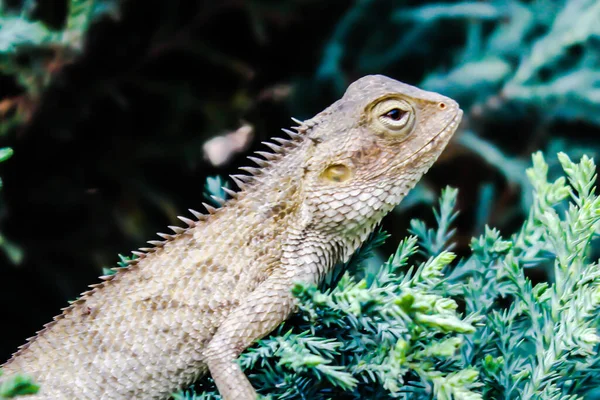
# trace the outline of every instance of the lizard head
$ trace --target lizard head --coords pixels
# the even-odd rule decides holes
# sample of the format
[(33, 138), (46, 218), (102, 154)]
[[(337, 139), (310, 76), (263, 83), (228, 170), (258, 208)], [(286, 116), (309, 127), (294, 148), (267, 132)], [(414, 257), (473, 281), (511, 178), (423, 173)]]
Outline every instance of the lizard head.
[(309, 224), (320, 231), (347, 234), (355, 231), (357, 240), (362, 240), (388, 211), (397, 205), (439, 156), (456, 129), (462, 117), (462, 112), (455, 101), (439, 94), (422, 90), (381, 75), (363, 77), (350, 85), (342, 98), (304, 124), (311, 148), (305, 152), (303, 186), (305, 201), (304, 216)]

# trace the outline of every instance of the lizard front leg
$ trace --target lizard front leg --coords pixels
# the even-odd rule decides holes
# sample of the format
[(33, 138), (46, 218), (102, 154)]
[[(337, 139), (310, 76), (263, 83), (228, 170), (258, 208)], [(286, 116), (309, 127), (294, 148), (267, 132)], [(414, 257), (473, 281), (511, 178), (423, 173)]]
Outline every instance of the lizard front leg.
[(276, 271), (257, 287), (239, 307), (231, 312), (219, 328), (207, 346), (204, 354), (207, 365), (221, 395), (224, 400), (255, 400), (258, 396), (236, 361), (238, 357), (247, 347), (273, 330), (293, 312), (296, 304), (291, 291), (295, 282), (315, 282), (316, 275), (310, 272), (315, 268), (299, 268), (304, 273), (299, 273), (298, 269), (283, 269)]

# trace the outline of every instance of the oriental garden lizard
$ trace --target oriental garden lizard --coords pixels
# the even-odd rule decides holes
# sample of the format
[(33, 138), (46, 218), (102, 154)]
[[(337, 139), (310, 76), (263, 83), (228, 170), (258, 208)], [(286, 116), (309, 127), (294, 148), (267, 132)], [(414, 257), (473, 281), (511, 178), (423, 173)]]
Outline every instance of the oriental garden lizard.
[(242, 169), (249, 174), (231, 176), (240, 189), (237, 193), (226, 189), (231, 198), (218, 210), (206, 205), (207, 215), (194, 212), (195, 219), (183, 218), (186, 228), (173, 227), (174, 234), (159, 234), (165, 241), (150, 241), (152, 247), (136, 252), (139, 257), (113, 275), (105, 276), (18, 350), (3, 367), (5, 375), (25, 372), (40, 385), (40, 392), (27, 399), (163, 399), (209, 372), (224, 400), (253, 400), (258, 396), (235, 359), (250, 345), (269, 333), (294, 312), (296, 303), (291, 290), (295, 283), (317, 284), (336, 263), (347, 260), (385, 215), (397, 205), (440, 155), (460, 122), (463, 113), (455, 101), (436, 93), (428, 92), (381, 75), (365, 76), (350, 85), (342, 98), (312, 118), (298, 123), (294, 130), (284, 130), (291, 137), (264, 144), (273, 151), (256, 153), (262, 158), (250, 157), (259, 167)]

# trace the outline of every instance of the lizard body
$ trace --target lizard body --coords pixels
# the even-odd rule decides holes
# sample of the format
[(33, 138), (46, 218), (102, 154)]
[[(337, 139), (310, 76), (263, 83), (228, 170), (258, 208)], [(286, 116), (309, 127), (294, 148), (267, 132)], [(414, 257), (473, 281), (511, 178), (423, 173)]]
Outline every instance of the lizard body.
[(197, 221), (182, 218), (190, 227), (175, 229), (176, 235), (163, 235), (166, 239), (141, 253), (127, 268), (107, 277), (67, 308), (24, 346), (3, 366), (5, 373), (28, 373), (42, 388), (30, 399), (162, 399), (191, 383), (201, 375), (210, 372), (224, 400), (250, 400), (256, 398), (256, 393), (235, 360), (245, 348), (274, 329), (293, 312), (296, 304), (290, 290), (296, 282), (317, 283), (337, 262), (347, 260), (380, 221), (408, 192), (439, 156), (460, 122), (462, 112), (456, 102), (439, 94), (424, 91), (383, 76), (362, 77), (350, 86), (342, 98), (311, 119), (303, 122), (290, 133), (291, 139), (268, 144), (274, 153), (260, 153), (266, 160), (255, 159), (261, 168), (246, 168), (250, 175), (232, 177), (242, 189), (217, 210), (209, 208), (209, 215), (196, 215)]

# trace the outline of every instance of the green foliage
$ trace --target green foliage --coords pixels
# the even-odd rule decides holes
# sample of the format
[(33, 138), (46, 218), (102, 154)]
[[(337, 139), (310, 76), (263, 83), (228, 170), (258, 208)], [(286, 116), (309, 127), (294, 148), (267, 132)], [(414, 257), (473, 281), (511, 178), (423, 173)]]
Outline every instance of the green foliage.
[[(501, 92), (503, 102), (523, 102), (541, 109), (549, 118), (562, 117), (569, 119), (580, 118), (599, 124), (600, 120), (594, 111), (600, 99), (600, 82), (599, 55), (592, 43), (599, 32), (596, 22), (600, 16), (600, 5), (592, 0), (526, 2), (513, 0), (508, 2), (441, 4), (430, 4), (416, 9), (399, 11), (395, 16), (401, 21), (409, 20), (428, 25), (432, 28), (442, 20), (468, 20), (466, 43), (458, 64), (444, 72), (432, 74), (422, 83), (433, 90), (442, 90), (466, 100), (470, 93), (475, 96), (468, 104), (475, 102), (486, 103), (488, 96)], [(523, 46), (529, 47), (529, 53), (517, 58)], [(493, 30), (485, 32), (485, 22), (492, 22)], [(481, 85), (487, 86), (487, 91), (479, 90)]]
[(0, 99), (0, 135), (8, 132), (11, 128), (24, 122), (30, 118), (43, 91), (50, 83), (53, 77), (63, 66), (72, 62), (83, 50), (84, 36), (93, 22), (101, 16), (110, 15), (115, 18), (118, 14), (118, 2), (114, 0), (70, 0), (64, 22), (59, 29), (53, 28), (43, 21), (35, 20), (34, 16), (39, 4), (35, 1), (25, 1), (22, 8), (14, 9), (0, 3), (0, 73), (15, 77), (15, 81), (26, 90), (24, 95)]
[[(0, 232), (0, 248), (5, 254), (12, 263), (16, 265), (20, 264), (23, 258), (23, 252), (21, 248), (17, 245), (8, 239)], [(11, 158), (14, 152), (12, 148), (8, 147), (0, 148), (0, 163), (4, 162)], [(0, 177), (0, 190), (4, 183)]]
[[(404, 2), (381, 2), (367, 0), (354, 3), (340, 20), (325, 47), (315, 79), (320, 85), (329, 84), (341, 95), (348, 82), (347, 76), (359, 76), (371, 73), (384, 73), (401, 76), (409, 82), (430, 90), (440, 92), (458, 100), (465, 112), (466, 130), (458, 135), (458, 142), (475, 157), (505, 178), (509, 185), (525, 188), (528, 181), (522, 172), (532, 151), (542, 149), (551, 154), (562, 151), (579, 158), (584, 152), (591, 156), (600, 154), (597, 133), (573, 135), (568, 124), (590, 126), (596, 129), (600, 126), (600, 52), (598, 48), (600, 4), (594, 0), (491, 1), (419, 2), (411, 8)], [(482, 197), (476, 208), (483, 220), (495, 208), (494, 219), (503, 224), (518, 214), (515, 209), (498, 210), (501, 196), (484, 196), (498, 189), (487, 182), (479, 182)], [(522, 190), (518, 213), (527, 214), (532, 200), (528, 190)], [(409, 195), (410, 204), (429, 200), (430, 194), (423, 191)], [(559, 167), (553, 160), (551, 167)]]
[[(357, 2), (348, 12), (339, 24), (325, 51), (318, 75), (322, 79), (330, 79), (338, 82), (340, 92), (346, 84), (341, 79), (342, 64), (353, 63), (360, 73), (368, 73), (388, 68), (391, 64), (401, 62), (412, 56), (417, 43), (435, 43), (434, 39), (438, 32), (452, 23), (465, 25), (462, 48), (455, 53), (451, 65), (439, 71), (428, 73), (421, 86), (445, 93), (461, 100), (461, 104), (469, 108), (474, 105), (485, 106), (492, 96), (496, 101), (495, 108), (505, 107), (514, 101), (534, 106), (549, 117), (577, 118), (600, 124), (597, 107), (600, 102), (600, 58), (595, 41), (600, 32), (597, 22), (600, 17), (600, 6), (595, 0), (549, 0), (532, 2), (509, 0), (511, 1), (432, 3), (412, 8), (400, 6), (391, 14), (391, 18), (382, 20), (374, 1)], [(362, 47), (349, 47), (349, 41), (356, 39), (353, 35), (365, 22), (379, 18), (380, 22), (364, 41)], [(381, 35), (381, 31), (391, 31), (400, 25), (405, 33), (399, 41), (393, 35), (386, 38)]]
[[(29, 377), (22, 375), (11, 375), (8, 379), (0, 381), (0, 399), (7, 399), (14, 398), (20, 396), (25, 396), (30, 394), (34, 394), (38, 392), (39, 388)], [(0, 378), (2, 375), (2, 371), (0, 368)]]
[(109, 268), (105, 267), (104, 266), (102, 270), (104, 275), (112, 275), (116, 273), (119, 269), (120, 268), (124, 268), (128, 266), (130, 262), (130, 261), (134, 260), (138, 258), (134, 253), (130, 256), (125, 256), (121, 254), (118, 254), (119, 260), (116, 267)]
[(228, 198), (227, 194), (223, 188), (229, 188), (229, 183), (220, 176), (213, 177), (209, 176), (206, 181), (204, 188), (204, 195), (205, 199), (209, 201), (212, 205), (219, 208), (222, 204), (220, 200), (224, 200)]
[[(298, 287), (303, 313), (243, 357), (270, 345), (274, 363), (255, 355), (245, 360), (257, 387), (273, 392), (332, 398), (390, 397), (395, 383), (400, 398), (467, 396), (463, 390), (489, 398), (565, 398), (587, 394), (596, 383), (595, 324), (586, 316), (594, 312), (595, 262), (600, 250), (592, 243), (596, 208), (590, 186), (591, 164), (574, 166), (565, 159), (536, 160), (528, 176), (524, 172), (531, 152), (541, 148), (546, 154), (567, 153), (573, 159), (599, 155), (600, 61), (598, 47), (600, 8), (593, 0), (426, 1), (404, 2), (365, 0), (353, 2), (262, 1), (230, 2), (218, 7), (200, 6), (201, 2), (181, 0), (153, 5), (140, 1), (68, 0), (64, 19), (50, 21), (58, 8), (37, 0), (0, 2), (0, 133), (20, 150), (3, 175), (10, 186), (11, 203), (2, 208), (4, 230), (28, 251), (24, 264), (22, 300), (40, 304), (28, 288), (49, 287), (42, 297), (72, 298), (88, 282), (89, 273), (75, 281), (72, 271), (109, 265), (113, 255), (138, 245), (163, 226), (176, 222), (167, 218), (197, 202), (205, 174), (227, 174), (234, 165), (215, 170), (202, 163), (202, 143), (210, 136), (235, 129), (235, 121), (244, 120), (256, 127), (257, 141), (273, 135), (289, 116), (309, 117), (338, 98), (350, 81), (369, 73), (380, 73), (455, 97), (465, 111), (463, 130), (434, 169), (397, 209), (411, 212), (397, 215), (393, 226), (386, 226), (397, 242), (406, 229), (405, 215), (419, 215), (418, 203), (434, 204), (438, 187), (450, 182), (461, 188), (459, 233), (453, 237), (454, 212), (439, 210), (434, 228), (417, 219), (410, 224), (413, 237), (401, 242), (395, 282), (382, 280), (379, 253), (386, 233), (376, 232), (348, 267), (336, 270), (328, 280), (329, 291)], [(385, 337), (388, 354), (358, 352), (347, 346), (364, 339), (370, 348), (379, 338), (359, 329), (363, 322), (374, 329), (383, 324), (382, 307), (409, 290), (422, 294), (418, 279), (434, 279), (449, 250), (466, 257), (444, 266), (438, 283), (426, 294), (453, 301), (457, 308), (407, 315), (401, 333), (392, 329), (397, 341)], [(21, 262), (22, 251), (0, 236), (1, 246), (12, 262)], [(15, 311), (10, 319), (22, 337), (34, 330)], [(182, 398), (218, 399), (208, 378), (203, 394), (179, 393)], [(407, 366), (420, 358), (434, 360), (432, 368), (421, 374)], [(455, 194), (450, 189), (442, 197), (441, 207), (454, 208)], [(223, 198), (222, 181), (213, 181), (205, 191)], [(42, 221), (53, 234), (36, 237), (31, 229)], [(474, 333), (460, 333), (459, 321), (477, 329)], [(314, 314), (330, 319), (329, 326), (310, 318)], [(7, 353), (17, 344), (14, 339), (3, 341)], [(455, 327), (454, 332), (445, 332), (439, 318)], [(438, 343), (438, 350), (426, 354), (417, 352)], [(56, 253), (70, 254), (58, 263), (51, 261)], [(370, 362), (359, 372), (359, 354)], [(569, 179), (554, 181), (566, 168)], [(318, 357), (306, 366), (300, 357)], [(357, 337), (348, 338), (347, 329), (355, 329)], [(4, 299), (15, 300), (16, 289)], [(236, 41), (224, 40), (232, 31)], [(291, 48), (297, 55), (288, 63)]]
[[(0, 5), (0, 27), (1, 31), (0, 40), (0, 53), (5, 61), (26, 48), (41, 47), (51, 48), (56, 46), (76, 50), (80, 50), (82, 46), (83, 35), (88, 29), (93, 20), (106, 13), (112, 13), (116, 15), (117, 2), (112, 0), (70, 0), (68, 4), (68, 10), (63, 28), (59, 30), (53, 29), (43, 22), (31, 20), (38, 5), (35, 1), (28, 1), (21, 10), (16, 10)], [(10, 69), (5, 64), (3, 68)]]
[(222, 398), (218, 394), (212, 393), (196, 393), (190, 390), (191, 391), (183, 391), (172, 395), (173, 400), (219, 400)]
[[(600, 341), (597, 313), (600, 305), (600, 265), (591, 259), (593, 239), (600, 225), (600, 199), (595, 192), (596, 166), (586, 155), (576, 164), (561, 152), (558, 157), (566, 176), (548, 181), (548, 167), (541, 153), (536, 153), (527, 174), (533, 188), (533, 206), (520, 230), (508, 238), (503, 238), (498, 230), (490, 228), (471, 241), (471, 255), (453, 264), (456, 255), (448, 251), (454, 230), (449, 227), (457, 217), (455, 210), (457, 189), (448, 188), (442, 191), (439, 205), (434, 211), (436, 226), (429, 229), (423, 221), (415, 220), (411, 223), (413, 235), (401, 241), (395, 253), (376, 270), (360, 268), (387, 236), (384, 232), (378, 231), (347, 265), (348, 269), (334, 287), (327, 289), (298, 285), (293, 290), (299, 302), (299, 315), (240, 356), (240, 362), (258, 391), (280, 399), (376, 398), (431, 399), (582, 399), (600, 384), (598, 345)], [(208, 378), (199, 383), (203, 394), (179, 393), (175, 399), (219, 399)], [(535, 282), (527, 275), (534, 267), (550, 269), (552, 280)], [(422, 257), (426, 259), (415, 264), (411, 261)]]
[[(600, 360), (598, 356), (598, 324), (596, 316), (600, 302), (600, 267), (591, 258), (592, 244), (600, 219), (600, 199), (595, 193), (596, 167), (591, 159), (585, 155), (577, 165), (562, 152), (558, 158), (566, 174), (552, 182), (547, 179), (548, 167), (541, 153), (533, 155), (533, 167), (526, 172), (534, 188), (534, 204), (522, 228), (508, 240), (502, 239), (498, 231), (488, 228), (483, 236), (472, 240), (473, 255), (454, 269), (448, 280), (463, 284), (451, 292), (465, 299), (467, 314), (480, 313), (485, 316), (485, 328), (477, 331), (463, 351), (469, 363), (479, 365), (484, 386), (483, 394), (488, 398), (519, 398), (548, 399), (581, 398), (600, 383), (597, 367)], [(535, 283), (526, 275), (527, 270), (540, 265), (550, 270), (552, 281)], [(497, 304), (503, 300), (509, 302), (508, 307)]]

